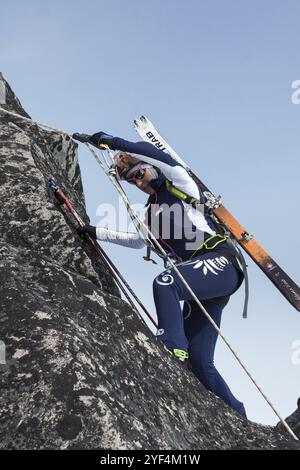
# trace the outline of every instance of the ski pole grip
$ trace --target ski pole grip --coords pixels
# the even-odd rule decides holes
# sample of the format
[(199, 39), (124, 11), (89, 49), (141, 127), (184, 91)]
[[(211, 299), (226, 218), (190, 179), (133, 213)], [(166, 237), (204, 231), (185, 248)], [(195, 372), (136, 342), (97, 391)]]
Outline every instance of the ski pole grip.
[(53, 178), (52, 177), (49, 181), (49, 187), (53, 192), (56, 198), (60, 204), (66, 203), (65, 202), (65, 198), (64, 200), (63, 194), (57, 184)]

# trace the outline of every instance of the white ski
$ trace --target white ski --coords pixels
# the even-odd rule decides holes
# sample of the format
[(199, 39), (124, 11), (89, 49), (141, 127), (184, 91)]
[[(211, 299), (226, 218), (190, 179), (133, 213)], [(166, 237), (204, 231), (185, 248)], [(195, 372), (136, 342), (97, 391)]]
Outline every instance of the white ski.
[(179, 163), (185, 168), (188, 169), (188, 167), (185, 162), (181, 159), (174, 149), (165, 141), (155, 128), (149, 119), (145, 116), (142, 116), (134, 121), (134, 127), (137, 132), (143, 140), (152, 144), (161, 150), (164, 151), (170, 155)]

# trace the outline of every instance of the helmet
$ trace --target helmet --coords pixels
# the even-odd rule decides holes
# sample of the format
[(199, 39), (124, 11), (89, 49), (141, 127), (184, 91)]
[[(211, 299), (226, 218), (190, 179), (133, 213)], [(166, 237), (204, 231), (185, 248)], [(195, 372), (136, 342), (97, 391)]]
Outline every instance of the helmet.
[(157, 178), (158, 174), (156, 170), (152, 165), (143, 163), (144, 162), (141, 162), (135, 165), (126, 173), (125, 178), (129, 183), (135, 183), (136, 180), (143, 179), (146, 170), (150, 171), (155, 179)]
[(150, 164), (145, 163), (136, 157), (141, 157), (136, 154), (130, 154), (123, 152), (118, 152), (114, 158), (115, 167), (117, 171), (117, 175), (121, 180), (125, 180), (129, 182), (133, 182), (138, 179), (142, 179), (145, 173), (145, 170), (150, 170), (154, 177), (157, 178), (159, 174), (159, 170), (154, 167)]

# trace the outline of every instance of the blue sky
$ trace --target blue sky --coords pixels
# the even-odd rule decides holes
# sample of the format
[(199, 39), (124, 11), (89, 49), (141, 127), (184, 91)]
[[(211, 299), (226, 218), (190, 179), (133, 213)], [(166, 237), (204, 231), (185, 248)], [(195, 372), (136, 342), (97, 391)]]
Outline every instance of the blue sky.
[[(63, 1), (42, 2), (31, 1), (7, 3), (1, 7), (0, 56), (0, 69), (17, 94), (25, 108), (33, 118), (65, 130), (92, 132), (102, 130), (132, 140), (137, 140), (132, 120), (144, 113), (154, 122), (166, 139), (215, 193), (221, 194), (226, 205), (295, 281), (299, 283), (297, 238), (300, 226), (298, 214), (300, 105), (291, 103), (292, 81), (300, 79), (299, 32), (300, 3), (296, 1), (187, 0), (157, 0)], [(243, 298), (242, 289), (232, 298), (223, 315), (223, 330), (273, 402), (285, 417), (295, 409), (300, 390), (300, 364), (292, 364), (292, 343), (300, 338), (299, 315), (276, 290), (254, 264), (249, 259), (249, 271), (251, 292), (248, 321), (241, 319)], [(249, 380), (219, 340), (216, 357), (216, 364), (237, 396), (244, 401), (250, 420), (273, 424), (278, 420), (260, 397)], [(142, 261), (143, 252), (106, 246), (113, 259), (153, 312), (152, 281), (159, 269)], [(117, 202), (116, 196), (90, 155), (80, 147), (80, 160), (88, 210), (92, 222), (97, 222), (96, 209), (100, 202)], [(134, 202), (143, 202), (144, 196), (131, 187), (129, 193)]]

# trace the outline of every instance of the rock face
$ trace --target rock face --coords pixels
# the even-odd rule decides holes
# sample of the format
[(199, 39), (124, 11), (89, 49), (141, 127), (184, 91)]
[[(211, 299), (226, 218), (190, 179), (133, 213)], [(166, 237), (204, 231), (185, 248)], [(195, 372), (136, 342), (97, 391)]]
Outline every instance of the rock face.
[[(300, 397), (297, 402), (297, 407), (298, 407), (296, 411), (286, 419), (286, 421), (288, 424), (293, 430), (295, 434), (298, 438), (300, 441)], [(277, 425), (277, 429), (282, 430), (283, 430), (283, 426), (281, 422)]]
[[(159, 341), (153, 337), (123, 300), (110, 276), (89, 246), (77, 236), (74, 222), (64, 208), (56, 206), (47, 187), (48, 177), (54, 175), (83, 218), (88, 222), (77, 157), (77, 145), (67, 138), (53, 132), (48, 132), (19, 118), (0, 112), (0, 189), (1, 193), (0, 292), (0, 378), (1, 384), (0, 407), (0, 449), (255, 449), (300, 449), (300, 445), (282, 430), (256, 424), (241, 418), (220, 400), (204, 389), (194, 376), (174, 360)], [(2, 107), (28, 117), (4, 78), (0, 75)], [(300, 422), (298, 412), (295, 429)]]

